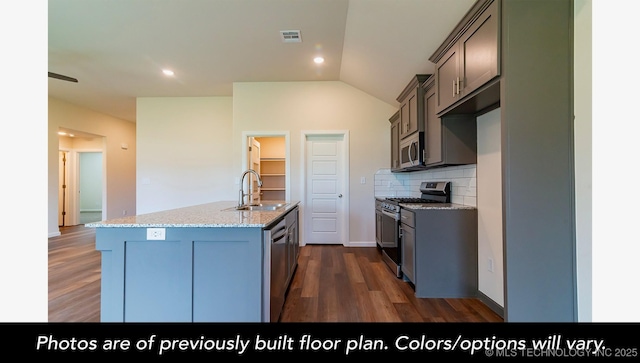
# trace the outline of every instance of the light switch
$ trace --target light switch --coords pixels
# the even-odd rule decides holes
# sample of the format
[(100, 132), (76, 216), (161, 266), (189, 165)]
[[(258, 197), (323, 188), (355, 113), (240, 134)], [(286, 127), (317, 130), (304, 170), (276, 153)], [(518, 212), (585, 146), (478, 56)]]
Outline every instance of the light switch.
[(361, 177), (360, 183), (363, 184), (367, 183), (366, 182), (366, 178), (365, 177)]

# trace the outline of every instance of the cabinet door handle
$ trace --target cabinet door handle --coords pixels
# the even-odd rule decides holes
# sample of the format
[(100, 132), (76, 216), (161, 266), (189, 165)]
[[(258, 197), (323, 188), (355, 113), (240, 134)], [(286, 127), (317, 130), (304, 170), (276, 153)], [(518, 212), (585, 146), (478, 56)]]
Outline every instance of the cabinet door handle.
[(460, 92), (460, 80), (458, 76), (456, 79), (456, 94), (459, 94)]

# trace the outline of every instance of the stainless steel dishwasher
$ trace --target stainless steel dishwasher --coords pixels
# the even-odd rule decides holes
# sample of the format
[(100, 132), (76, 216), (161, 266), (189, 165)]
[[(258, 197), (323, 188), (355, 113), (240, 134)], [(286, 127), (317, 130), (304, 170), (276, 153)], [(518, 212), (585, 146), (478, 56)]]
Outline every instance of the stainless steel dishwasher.
[(267, 322), (278, 322), (285, 299), (287, 274), (286, 254), (287, 242), (287, 228), (285, 218), (282, 218), (276, 225), (264, 231), (265, 251), (264, 273), (263, 310), (263, 320)]

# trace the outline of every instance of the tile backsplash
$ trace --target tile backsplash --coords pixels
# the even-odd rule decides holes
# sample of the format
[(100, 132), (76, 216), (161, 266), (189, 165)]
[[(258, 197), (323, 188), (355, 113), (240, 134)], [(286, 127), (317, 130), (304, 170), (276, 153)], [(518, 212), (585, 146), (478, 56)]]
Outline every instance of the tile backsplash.
[(379, 169), (374, 175), (374, 193), (375, 197), (420, 197), (420, 183), (426, 181), (451, 181), (451, 199), (452, 203), (460, 204), (476, 207), (476, 164), (453, 166), (422, 171), (404, 172), (393, 173), (388, 169)]

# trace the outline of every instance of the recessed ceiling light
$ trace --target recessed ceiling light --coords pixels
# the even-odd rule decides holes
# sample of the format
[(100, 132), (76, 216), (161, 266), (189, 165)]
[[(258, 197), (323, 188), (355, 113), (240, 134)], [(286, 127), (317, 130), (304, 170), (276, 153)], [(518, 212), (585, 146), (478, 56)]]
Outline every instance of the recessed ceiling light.
[(76, 135), (72, 134), (67, 135), (70, 137), (76, 137), (74, 136)]
[(162, 72), (166, 75), (169, 76), (173, 76), (174, 74), (174, 72), (168, 69), (164, 69)]
[(66, 135), (66, 132), (60, 131), (57, 133), (60, 135)]
[(314, 61), (316, 64), (320, 64), (324, 62), (324, 58), (322, 57), (318, 57), (320, 56), (316, 57), (315, 56)]

